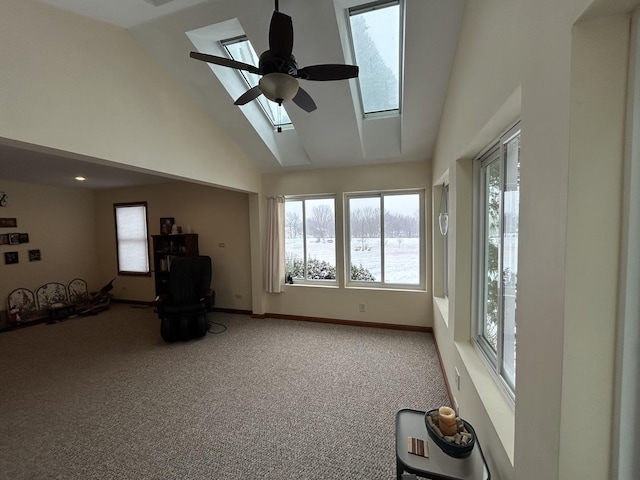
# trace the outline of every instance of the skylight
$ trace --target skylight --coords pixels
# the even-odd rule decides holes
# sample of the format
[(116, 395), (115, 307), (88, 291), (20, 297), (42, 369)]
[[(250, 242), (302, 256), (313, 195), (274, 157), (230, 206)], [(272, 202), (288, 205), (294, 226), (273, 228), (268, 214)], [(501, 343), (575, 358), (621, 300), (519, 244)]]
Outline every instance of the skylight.
[(382, 1), (349, 9), (351, 33), (356, 62), (360, 69), (358, 78), (362, 103), (365, 114), (399, 110), (400, 92), (400, 0)]
[[(230, 58), (248, 64), (258, 66), (259, 60), (257, 54), (246, 36), (242, 36), (231, 39), (221, 41), (222, 45)], [(279, 126), (291, 125), (291, 121), (284, 107), (279, 107), (276, 103), (271, 102), (261, 95), (257, 100), (268, 119), (274, 127)], [(260, 78), (258, 75), (242, 70), (237, 70), (245, 82), (248, 89), (257, 86)]]

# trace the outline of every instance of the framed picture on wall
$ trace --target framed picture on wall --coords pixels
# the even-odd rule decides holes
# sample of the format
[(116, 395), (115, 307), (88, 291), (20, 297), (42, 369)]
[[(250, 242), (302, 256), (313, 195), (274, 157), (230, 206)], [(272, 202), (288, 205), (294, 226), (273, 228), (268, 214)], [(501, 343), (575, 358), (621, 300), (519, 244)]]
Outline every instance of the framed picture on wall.
[(14, 252), (5, 252), (4, 256), (5, 258), (5, 264), (17, 264), (19, 261), (18, 251)]
[(29, 257), (29, 261), (40, 261), (41, 259), (40, 249), (35, 249), (34, 250), (30, 250), (28, 251)]
[(172, 228), (175, 222), (175, 221), (174, 217), (161, 217), (160, 220), (160, 234), (163, 235), (167, 235), (171, 234)]
[(9, 235), (7, 234), (0, 234), (0, 245), (4, 245), (9, 244)]
[(16, 244), (20, 244), (20, 234), (18, 233), (10, 233), (9, 236), (9, 243), (13, 245)]
[(19, 243), (21, 244), (25, 243), (29, 243), (29, 234), (27, 233), (20, 233), (19, 236)]
[(17, 227), (17, 219), (15, 218), (0, 218), (0, 227), (5, 228), (13, 228)]

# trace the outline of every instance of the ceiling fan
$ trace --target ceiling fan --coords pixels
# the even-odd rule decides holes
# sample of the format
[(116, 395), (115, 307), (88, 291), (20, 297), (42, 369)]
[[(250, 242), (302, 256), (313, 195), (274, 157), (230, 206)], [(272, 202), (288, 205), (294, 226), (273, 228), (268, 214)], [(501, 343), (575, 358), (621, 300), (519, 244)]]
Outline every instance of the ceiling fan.
[(261, 76), (259, 84), (247, 91), (234, 102), (235, 105), (244, 105), (263, 94), (270, 100), (279, 104), (290, 100), (307, 112), (315, 111), (317, 106), (309, 94), (299, 86), (298, 79), (317, 81), (330, 81), (348, 79), (357, 77), (359, 72), (359, 66), (339, 64), (322, 64), (298, 68), (297, 61), (292, 54), (293, 44), (293, 26), (291, 17), (279, 11), (278, 0), (275, 0), (275, 10), (272, 16), (269, 31), (269, 49), (260, 55), (258, 67), (231, 59), (192, 51), (190, 57), (198, 60), (223, 66), (247, 71)]

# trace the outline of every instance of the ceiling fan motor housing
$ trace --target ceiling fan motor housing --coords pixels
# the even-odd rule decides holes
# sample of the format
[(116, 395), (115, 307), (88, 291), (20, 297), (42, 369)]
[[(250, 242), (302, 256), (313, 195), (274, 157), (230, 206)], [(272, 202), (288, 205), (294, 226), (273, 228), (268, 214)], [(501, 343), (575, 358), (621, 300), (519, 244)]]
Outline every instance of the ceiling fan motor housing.
[(296, 76), (298, 71), (298, 64), (293, 54), (286, 60), (272, 53), (270, 49), (262, 53), (259, 59), (259, 69), (261, 74), (264, 75), (271, 73), (283, 73)]

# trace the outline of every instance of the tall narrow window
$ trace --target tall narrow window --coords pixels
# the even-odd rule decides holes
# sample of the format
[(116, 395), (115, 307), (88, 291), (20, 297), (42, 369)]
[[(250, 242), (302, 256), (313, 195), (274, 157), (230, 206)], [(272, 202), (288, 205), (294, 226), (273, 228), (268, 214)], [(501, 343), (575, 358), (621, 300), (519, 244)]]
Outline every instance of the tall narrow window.
[(123, 275), (150, 275), (149, 262), (147, 227), (147, 207), (146, 202), (135, 202), (137, 203), (114, 204), (117, 250), (118, 270), (118, 274)]
[(347, 263), (350, 267), (348, 282), (353, 285), (364, 286), (407, 287), (420, 288), (424, 287), (424, 274), (422, 254), (423, 248), (423, 213), (424, 191), (409, 191), (407, 192), (386, 192), (346, 195), (348, 225), (347, 229), (348, 259)]
[[(448, 255), (448, 249), (449, 237), (448, 239), (449, 211), (448, 207), (449, 201), (449, 185), (443, 185), (443, 205), (442, 212), (446, 214), (447, 216), (446, 228), (444, 228), (444, 234), (442, 235), (443, 247), (443, 291), (446, 298), (449, 294), (448, 287), (449, 274)], [(441, 225), (441, 232), (443, 231), (443, 227)]]
[(294, 280), (309, 282), (336, 283), (335, 203), (335, 197), (292, 197), (285, 200), (285, 275), (291, 275)]
[[(230, 58), (245, 63), (256, 66), (259, 64), (259, 59), (251, 43), (246, 36), (239, 37), (222, 41), (221, 43)], [(291, 121), (284, 107), (270, 101), (261, 94), (257, 99), (263, 111), (273, 126), (279, 126), (291, 125)], [(242, 78), (248, 89), (258, 85), (260, 76), (244, 70), (238, 70), (238, 73)]]
[(518, 264), (519, 186), (520, 174), (520, 131), (517, 125), (503, 136), (495, 146), (477, 160), (477, 185), (479, 189), (479, 233), (480, 245), (478, 255), (478, 318), (475, 339), (487, 357), (494, 366), (497, 373), (511, 392), (515, 393), (516, 363), (516, 307)]
[(401, 43), (400, 0), (391, 1), (386, 0), (349, 9), (352, 40), (356, 62), (359, 67), (359, 75), (358, 80), (363, 108), (365, 114), (398, 110), (400, 102)]

